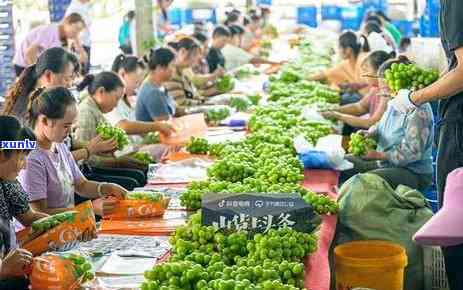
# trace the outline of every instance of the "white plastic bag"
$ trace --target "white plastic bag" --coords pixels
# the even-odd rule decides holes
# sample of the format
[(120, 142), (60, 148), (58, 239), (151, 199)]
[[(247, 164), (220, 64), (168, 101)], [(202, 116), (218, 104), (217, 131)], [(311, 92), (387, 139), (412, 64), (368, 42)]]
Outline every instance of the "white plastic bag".
[(353, 168), (353, 164), (345, 159), (345, 151), (342, 147), (342, 135), (329, 135), (319, 139), (316, 146), (314, 147), (302, 136), (298, 136), (294, 138), (293, 143), (297, 153), (301, 155), (300, 157), (303, 162), (305, 166), (310, 166), (311, 162), (305, 162), (310, 160), (310, 158), (315, 158), (319, 159), (313, 163), (319, 164), (325, 162), (320, 159), (320, 154), (323, 152), (329, 164), (322, 166), (325, 167), (329, 167), (335, 170), (342, 171), (347, 170)]

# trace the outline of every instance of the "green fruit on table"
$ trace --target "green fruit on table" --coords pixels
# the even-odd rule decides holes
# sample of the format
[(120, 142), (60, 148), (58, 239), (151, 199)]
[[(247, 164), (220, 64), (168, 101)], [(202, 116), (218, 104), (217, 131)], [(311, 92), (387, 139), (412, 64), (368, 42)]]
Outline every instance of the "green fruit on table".
[(234, 87), (235, 83), (233, 78), (229, 75), (225, 75), (217, 80), (216, 85), (217, 90), (221, 93), (226, 93), (232, 91)]
[(129, 192), (129, 193), (126, 198), (126, 199), (131, 200), (142, 200), (152, 202), (157, 202), (163, 199), (164, 197), (163, 193), (157, 192), (148, 191), (144, 192), (137, 191), (135, 192)]
[(187, 144), (186, 146), (186, 150), (191, 153), (194, 154), (207, 154), (209, 150), (209, 144), (207, 140), (203, 138), (191, 137), (191, 138)]

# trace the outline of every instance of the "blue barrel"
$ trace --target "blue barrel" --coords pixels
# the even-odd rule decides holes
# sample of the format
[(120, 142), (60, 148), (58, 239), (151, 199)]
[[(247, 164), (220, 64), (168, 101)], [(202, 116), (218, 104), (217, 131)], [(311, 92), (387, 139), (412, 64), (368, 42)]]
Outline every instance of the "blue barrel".
[(317, 8), (314, 6), (310, 6), (306, 7), (298, 7), (297, 10), (297, 23), (307, 25), (314, 28), (318, 26), (317, 23)]

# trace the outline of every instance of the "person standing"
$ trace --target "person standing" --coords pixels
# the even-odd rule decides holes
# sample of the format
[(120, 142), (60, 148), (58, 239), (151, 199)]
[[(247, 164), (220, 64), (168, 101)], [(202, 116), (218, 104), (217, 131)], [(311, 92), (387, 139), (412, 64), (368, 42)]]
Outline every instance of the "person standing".
[(133, 24), (135, 20), (135, 15), (136, 17), (135, 11), (130, 11), (124, 16), (123, 23), (119, 30), (119, 34), (118, 39), (119, 43), (119, 47), (124, 54), (129, 55), (133, 54), (134, 48), (133, 50), (132, 39), (132, 30)]
[[(441, 39), (448, 61), (449, 69), (440, 79), (430, 86), (414, 92), (402, 89), (390, 104), (403, 113), (409, 113), (431, 101), (439, 100), (438, 121), (436, 125), (438, 141), (437, 166), (437, 188), (439, 196), (440, 206), (442, 206), (447, 175), (455, 169), (463, 167), (463, 81), (463, 19), (461, 15), (463, 8), (463, 2), (458, 0), (441, 0), (440, 23)], [(451, 290), (463, 289), (463, 268), (461, 264), (463, 257), (463, 244), (442, 248), (449, 284)]]
[(86, 63), (87, 55), (80, 43), (79, 35), (85, 29), (85, 22), (80, 14), (74, 13), (64, 18), (61, 23), (54, 23), (40, 26), (30, 31), (16, 49), (16, 52), (13, 61), (16, 74), (19, 77), (22, 72), (28, 67), (36, 63), (39, 56), (47, 49), (57, 47), (69, 47), (71, 43), (78, 54), (81, 63)]
[(73, 0), (67, 10), (65, 16), (72, 15), (70, 14), (76, 13), (80, 15), (83, 19), (85, 23), (85, 28), (81, 36), (81, 41), (83, 49), (87, 52), (87, 59), (86, 63), (82, 63), (81, 71), (85, 75), (90, 72), (91, 62), (91, 31), (92, 19), (90, 14), (91, 12), (91, 3), (90, 5), (91, 0)]

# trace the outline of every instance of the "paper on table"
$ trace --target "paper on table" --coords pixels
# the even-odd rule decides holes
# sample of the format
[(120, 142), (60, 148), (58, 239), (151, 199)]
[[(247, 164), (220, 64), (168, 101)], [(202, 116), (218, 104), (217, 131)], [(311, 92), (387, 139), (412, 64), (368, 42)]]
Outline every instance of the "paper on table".
[(110, 277), (99, 277), (97, 278), (98, 286), (102, 287), (105, 289), (138, 289), (140, 286), (144, 281), (144, 276), (142, 275), (136, 275), (138, 276)]
[(157, 259), (149, 258), (121, 258), (116, 254), (112, 254), (106, 261), (104, 265), (96, 272), (101, 274), (120, 275), (138, 275), (143, 274), (146, 270), (150, 270), (156, 263)]

